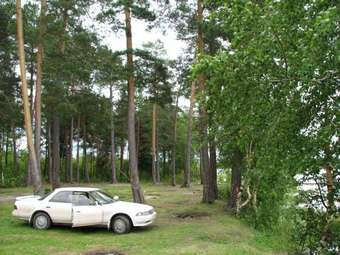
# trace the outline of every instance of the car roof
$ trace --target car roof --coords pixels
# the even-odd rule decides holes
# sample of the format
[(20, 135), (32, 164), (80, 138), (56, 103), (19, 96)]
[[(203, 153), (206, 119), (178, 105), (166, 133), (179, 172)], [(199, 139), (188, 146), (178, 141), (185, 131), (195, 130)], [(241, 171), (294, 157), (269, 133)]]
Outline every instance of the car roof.
[(64, 187), (62, 188), (57, 188), (56, 191), (80, 191), (87, 192), (92, 191), (99, 190), (98, 188), (84, 187)]

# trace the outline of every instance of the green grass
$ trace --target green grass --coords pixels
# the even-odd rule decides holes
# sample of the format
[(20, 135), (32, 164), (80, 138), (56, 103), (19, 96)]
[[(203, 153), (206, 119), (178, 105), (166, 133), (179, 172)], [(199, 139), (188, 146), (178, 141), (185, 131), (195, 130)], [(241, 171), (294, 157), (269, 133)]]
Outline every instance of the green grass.
[[(255, 231), (238, 219), (226, 214), (223, 210), (223, 201), (218, 201), (212, 205), (207, 205), (200, 203), (201, 197), (201, 186), (195, 186), (190, 190), (177, 187), (171, 187), (163, 185), (155, 186), (144, 184), (143, 187), (148, 203), (154, 206), (158, 213), (158, 218), (152, 226), (140, 229), (136, 229), (126, 235), (116, 235), (104, 229), (90, 228), (82, 228), (54, 227), (46, 231), (39, 231), (32, 228), (27, 224), (11, 216), (13, 205), (8, 202), (0, 202), (0, 254), (42, 254), (84, 254), (90, 251), (110, 251), (115, 250), (125, 254), (137, 254), (141, 255), (160, 254), (202, 254), (223, 255), (230, 254), (234, 255), (243, 254), (283, 254), (287, 241), (283, 240), (281, 236), (275, 236)], [(121, 199), (131, 201), (131, 194), (129, 185), (125, 184), (114, 185), (102, 184), (96, 184), (111, 194), (120, 196)], [(0, 189), (0, 196), (11, 196), (29, 193), (29, 189), (24, 188), (15, 189)], [(175, 216), (179, 213), (191, 213), (189, 212), (204, 213), (209, 215), (204, 217), (189, 219), (181, 219)]]

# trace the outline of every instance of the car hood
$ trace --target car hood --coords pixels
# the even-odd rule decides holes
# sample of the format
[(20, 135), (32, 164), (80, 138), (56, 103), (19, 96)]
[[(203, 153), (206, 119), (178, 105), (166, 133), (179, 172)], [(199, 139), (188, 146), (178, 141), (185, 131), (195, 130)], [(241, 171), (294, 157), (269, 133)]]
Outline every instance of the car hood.
[(22, 196), (16, 197), (16, 201), (23, 201), (27, 202), (30, 201), (36, 201), (42, 197), (40, 196), (34, 195), (30, 195), (28, 196)]
[(153, 207), (149, 205), (136, 203), (120, 201), (117, 201), (111, 204), (106, 205), (106, 206), (114, 208), (118, 208), (123, 211), (142, 212), (147, 211), (153, 209)]

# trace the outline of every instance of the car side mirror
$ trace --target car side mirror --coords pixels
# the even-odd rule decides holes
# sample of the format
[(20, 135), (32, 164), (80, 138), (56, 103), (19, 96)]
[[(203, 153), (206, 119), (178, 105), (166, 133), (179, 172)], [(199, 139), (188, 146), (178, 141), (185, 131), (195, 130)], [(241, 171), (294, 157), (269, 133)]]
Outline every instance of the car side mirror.
[(115, 196), (112, 198), (116, 201), (120, 200), (119, 199), (119, 196)]

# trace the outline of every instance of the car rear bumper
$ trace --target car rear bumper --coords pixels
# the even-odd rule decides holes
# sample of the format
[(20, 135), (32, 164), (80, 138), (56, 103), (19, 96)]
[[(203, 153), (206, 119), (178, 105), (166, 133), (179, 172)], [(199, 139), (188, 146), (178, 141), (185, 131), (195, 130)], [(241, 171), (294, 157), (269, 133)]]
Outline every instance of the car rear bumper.
[(29, 221), (29, 216), (24, 215), (20, 214), (18, 210), (16, 209), (17, 210), (13, 210), (12, 213), (13, 216), (18, 218), (19, 219), (27, 221)]
[(146, 226), (152, 224), (155, 219), (156, 219), (157, 214), (155, 211), (153, 214), (145, 216), (136, 216), (134, 220), (133, 225), (136, 227)]

